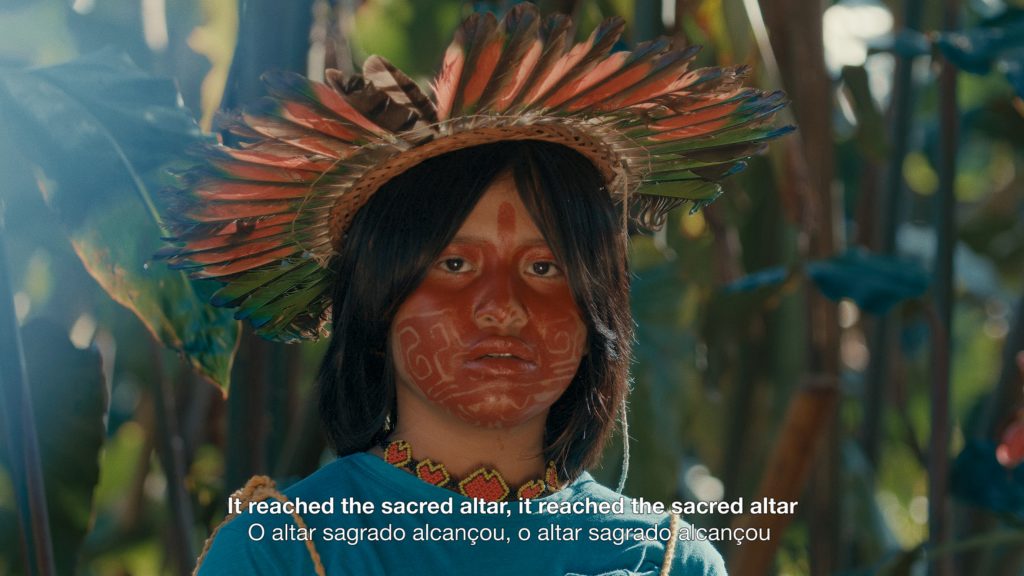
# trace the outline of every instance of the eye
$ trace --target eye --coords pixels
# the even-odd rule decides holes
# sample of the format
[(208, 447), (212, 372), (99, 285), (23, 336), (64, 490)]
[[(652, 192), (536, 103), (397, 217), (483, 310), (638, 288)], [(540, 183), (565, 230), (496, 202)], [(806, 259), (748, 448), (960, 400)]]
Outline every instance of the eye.
[(441, 260), (437, 265), (444, 271), (452, 273), (458, 273), (466, 271), (468, 268), (468, 264), (464, 258), (458, 257), (450, 257)]
[(560, 275), (561, 270), (555, 262), (547, 261), (539, 261), (531, 263), (530, 267), (530, 271), (533, 275), (543, 277), (554, 277)]

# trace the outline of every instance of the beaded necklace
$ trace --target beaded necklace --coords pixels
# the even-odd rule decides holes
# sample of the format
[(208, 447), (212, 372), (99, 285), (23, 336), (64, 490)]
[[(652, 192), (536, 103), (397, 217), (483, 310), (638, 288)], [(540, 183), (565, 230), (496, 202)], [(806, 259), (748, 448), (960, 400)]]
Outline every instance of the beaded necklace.
[(554, 461), (548, 461), (544, 477), (532, 479), (513, 489), (496, 469), (483, 466), (476, 469), (463, 479), (455, 478), (442, 463), (435, 462), (428, 458), (420, 460), (414, 459), (411, 445), (402, 439), (381, 443), (385, 461), (412, 474), (424, 482), (456, 492), (468, 497), (481, 499), (495, 502), (538, 498), (555, 493), (560, 486)]

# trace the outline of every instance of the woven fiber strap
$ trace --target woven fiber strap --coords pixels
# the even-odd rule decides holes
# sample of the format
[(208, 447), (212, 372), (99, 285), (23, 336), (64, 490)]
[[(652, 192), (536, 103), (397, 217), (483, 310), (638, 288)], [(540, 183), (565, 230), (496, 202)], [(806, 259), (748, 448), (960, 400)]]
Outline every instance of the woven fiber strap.
[(674, 560), (674, 556), (678, 535), (680, 520), (676, 514), (670, 514), (670, 537), (666, 545), (663, 563), (659, 576), (669, 576)]
[[(240, 501), (244, 507), (251, 502), (258, 502), (273, 498), (283, 503), (288, 501), (287, 497), (277, 490), (274, 481), (266, 476), (257, 475), (249, 479), (245, 486), (232, 494), (231, 498)], [(193, 576), (197, 576), (200, 568), (218, 531), (235, 518), (238, 514), (228, 514), (222, 523), (217, 526), (206, 541), (193, 572)], [(326, 576), (322, 562), (312, 540), (305, 540), (304, 543), (310, 555), (317, 576)], [(301, 529), (306, 530), (307, 526), (299, 514), (293, 511), (292, 516), (297, 524)]]

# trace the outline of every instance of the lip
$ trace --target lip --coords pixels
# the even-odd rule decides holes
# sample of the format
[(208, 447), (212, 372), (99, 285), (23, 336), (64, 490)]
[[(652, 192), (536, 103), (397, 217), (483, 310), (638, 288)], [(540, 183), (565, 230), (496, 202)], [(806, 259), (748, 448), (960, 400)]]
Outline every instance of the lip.
[[(468, 355), (471, 363), (483, 362), (498, 365), (505, 364), (524, 363), (533, 366), (535, 359), (534, 349), (518, 338), (510, 337), (490, 336), (482, 339), (470, 347)], [(505, 357), (494, 357), (499, 355), (509, 355)]]
[(495, 377), (508, 377), (528, 374), (535, 371), (538, 367), (535, 363), (515, 357), (485, 357), (467, 361), (464, 366), (471, 371), (481, 373), (486, 376)]

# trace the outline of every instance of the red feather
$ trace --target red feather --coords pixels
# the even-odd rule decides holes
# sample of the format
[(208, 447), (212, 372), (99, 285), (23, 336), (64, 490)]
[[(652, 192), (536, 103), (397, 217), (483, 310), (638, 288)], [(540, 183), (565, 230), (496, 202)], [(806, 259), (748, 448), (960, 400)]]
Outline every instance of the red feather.
[(218, 150), (235, 159), (244, 162), (281, 168), (314, 171), (322, 173), (332, 168), (335, 164), (334, 160), (313, 159), (309, 157), (295, 154), (285, 155), (269, 152), (254, 148), (233, 148), (223, 147)]
[(620, 18), (611, 18), (604, 21), (599, 27), (595, 29), (586, 42), (574, 46), (554, 64), (549, 72), (526, 96), (525, 102), (535, 102), (544, 100), (550, 92), (556, 91), (566, 84), (573, 82), (593, 69), (600, 60), (606, 56), (624, 31), (624, 21)]
[(654, 137), (655, 140), (663, 140), (667, 139), (676, 140), (684, 138), (694, 138), (709, 135), (717, 131), (729, 126), (731, 118), (720, 118), (712, 121), (708, 121), (692, 125), (661, 133)]
[(726, 93), (717, 93), (692, 97), (685, 102), (671, 103), (672, 113), (657, 118), (649, 124), (651, 128), (657, 130), (670, 129), (697, 122), (708, 120), (733, 111), (744, 102), (757, 95), (757, 92), (751, 89), (744, 89)]
[(322, 172), (264, 166), (237, 161), (226, 157), (212, 157), (209, 163), (223, 171), (225, 177), (238, 180), (243, 180), (267, 182), (304, 182), (309, 183), (314, 181), (321, 176)]
[(438, 120), (445, 120), (449, 118), (454, 106), (466, 61), (466, 46), (473, 36), (472, 31), (477, 25), (480, 18), (478, 14), (473, 14), (462, 23), (455, 33), (452, 41), (446, 50), (441, 70), (433, 85), (436, 102)]
[(221, 249), (210, 249), (188, 253), (187, 258), (189, 265), (205, 265), (229, 263), (240, 258), (261, 254), (281, 246), (281, 241), (272, 238), (259, 241), (247, 241), (235, 243)]
[[(250, 131), (265, 139), (273, 139), (312, 152), (335, 158), (347, 158), (357, 148), (356, 146), (305, 128), (279, 118), (244, 114), (242, 117), (247, 124)], [(231, 129), (232, 133), (238, 134), (237, 130)]]
[[(178, 268), (192, 267), (198, 265), (222, 264), (238, 258), (264, 253), (287, 243), (281, 241), (292, 232), (290, 225), (269, 229), (273, 234), (235, 238), (232, 242), (219, 245), (212, 245), (198, 246), (194, 244), (189, 244), (171, 259), (171, 264)], [(306, 241), (305, 245), (322, 244), (329, 242), (329, 231), (322, 234), (310, 236)]]
[(296, 245), (288, 245), (277, 249), (260, 254), (239, 258), (221, 265), (213, 265), (200, 268), (193, 272), (194, 276), (198, 278), (216, 278), (234, 275), (246, 271), (287, 258), (301, 252)]
[[(606, 81), (610, 76), (620, 71), (631, 54), (627, 52), (619, 52), (611, 55), (599, 64), (590, 72), (580, 78), (575, 82), (566, 85), (544, 100), (544, 107), (556, 107), (601, 82), (602, 93), (608, 91), (613, 93), (623, 85), (628, 86), (642, 78), (647, 72), (650, 66), (638, 66), (627, 72), (614, 78), (614, 82)], [(610, 88), (614, 85), (618, 88)]]
[(381, 128), (376, 124), (368, 119), (360, 112), (350, 105), (345, 98), (326, 85), (316, 82), (309, 81), (320, 102), (346, 120), (361, 127), (371, 133), (377, 135), (385, 135), (386, 131)]
[(667, 117), (650, 124), (650, 128), (657, 131), (665, 131), (690, 126), (697, 125), (718, 119), (733, 114), (742, 103), (742, 99), (737, 101), (727, 102), (721, 105), (711, 106), (688, 113)]
[(185, 228), (178, 236), (179, 240), (185, 241), (190, 245), (199, 242), (208, 237), (230, 237), (245, 236), (252, 233), (256, 228), (265, 226), (271, 227), (283, 224), (291, 225), (295, 218), (293, 214), (279, 214), (271, 216), (249, 219), (236, 219), (215, 223), (206, 223), (198, 225), (194, 222), (184, 223)]
[(607, 111), (625, 108), (642, 102), (649, 101), (662, 95), (673, 92), (679, 89), (681, 79), (690, 76), (691, 72), (687, 72), (689, 63), (699, 50), (699, 47), (691, 47), (686, 49), (674, 50), (661, 55), (654, 59), (648, 73), (637, 82), (631, 85), (623, 83), (619, 84), (616, 91), (599, 100), (593, 98), (593, 109)]
[(517, 88), (513, 97), (505, 104), (505, 108), (521, 106), (530, 101), (530, 95), (534, 92), (537, 85), (547, 77), (551, 68), (563, 55), (570, 40), (569, 34), (572, 22), (569, 18), (561, 14), (553, 14), (545, 19), (540, 28), (541, 53), (537, 57), (537, 62), (532, 66), (528, 75)]
[(493, 109), (498, 112), (503, 112), (513, 103), (537, 64), (541, 56), (543, 49), (543, 43), (538, 39), (533, 42), (521, 61), (519, 66), (515, 68), (515, 75), (505, 91), (494, 103)]
[(465, 43), (463, 45), (466, 49), (464, 66), (454, 98), (451, 114), (456, 115), (473, 106), (479, 98), (491, 77), (499, 58), (504, 41), (498, 34), (497, 22), (493, 14), (483, 13), (467, 20)]
[(296, 185), (264, 183), (250, 183), (238, 181), (215, 179), (205, 179), (191, 187), (191, 191), (199, 198), (212, 201), (284, 200), (299, 198), (309, 195), (309, 186), (304, 184)]
[(503, 38), (497, 34), (493, 34), (482, 48), (474, 67), (472, 75), (468, 78), (462, 94), (462, 99), (460, 111), (470, 110), (476, 105), (490, 81), (502, 54), (502, 49), (505, 43)]
[(542, 47), (539, 36), (540, 24), (540, 16), (538, 10), (531, 4), (524, 3), (517, 5), (505, 15), (499, 24), (497, 35), (503, 42), (501, 57), (478, 103), (478, 109), (495, 109), (493, 105), (496, 99), (510, 102), (538, 60)]
[(306, 105), (292, 101), (282, 101), (280, 112), (281, 117), (294, 123), (346, 142), (356, 142), (360, 137), (343, 123), (328, 117)]
[(366, 132), (368, 137), (383, 136), (388, 132), (367, 118), (347, 101), (343, 96), (327, 85), (307, 79), (297, 74), (289, 72), (263, 74), (263, 79), (270, 93), (281, 103), (290, 102), (303, 102), (321, 107), (325, 112), (332, 113), (337, 116), (336, 120), (341, 120)]
[(221, 202), (204, 205), (197, 210), (187, 212), (183, 215), (197, 222), (213, 222), (233, 220), (290, 213), (294, 215), (296, 202), (272, 201), (243, 201), (241, 202)]
[(275, 226), (269, 226), (256, 228), (247, 233), (225, 234), (211, 236), (188, 242), (184, 247), (176, 249), (174, 253), (176, 257), (184, 257), (193, 253), (220, 249), (252, 240), (264, 239), (281, 234), (290, 233), (292, 227), (289, 223)]
[(672, 47), (668, 38), (659, 39), (641, 44), (632, 52), (618, 52), (608, 57), (584, 77), (584, 82), (579, 83), (578, 88), (570, 93), (564, 95), (556, 101), (549, 100), (546, 104), (550, 106), (558, 106), (568, 101), (566, 108), (570, 111), (580, 110), (605, 99), (618, 92), (636, 84), (656, 70), (657, 64), (656, 57)]

